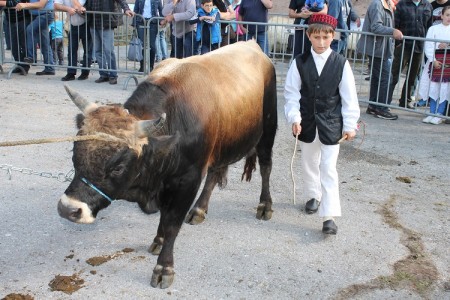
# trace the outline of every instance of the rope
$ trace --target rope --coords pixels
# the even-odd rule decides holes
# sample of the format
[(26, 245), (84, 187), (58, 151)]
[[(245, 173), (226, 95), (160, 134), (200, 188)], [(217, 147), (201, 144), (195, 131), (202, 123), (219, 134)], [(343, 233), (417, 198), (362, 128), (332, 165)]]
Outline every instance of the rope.
[(296, 135), (295, 138), (295, 142), (293, 155), (292, 155), (290, 168), (291, 170), (291, 177), (293, 184), (293, 203), (295, 206), (296, 202), (296, 186), (294, 174), (293, 170), (293, 166), (295, 155), (297, 151), (298, 137), (298, 135)]
[(55, 143), (68, 141), (72, 142), (79, 141), (94, 140), (111, 141), (123, 141), (118, 138), (108, 134), (102, 133), (98, 133), (94, 135), (75, 136), (59, 138), (52, 138), (36, 139), (26, 140), (14, 141), (0, 142), (0, 147), (6, 147), (38, 144)]

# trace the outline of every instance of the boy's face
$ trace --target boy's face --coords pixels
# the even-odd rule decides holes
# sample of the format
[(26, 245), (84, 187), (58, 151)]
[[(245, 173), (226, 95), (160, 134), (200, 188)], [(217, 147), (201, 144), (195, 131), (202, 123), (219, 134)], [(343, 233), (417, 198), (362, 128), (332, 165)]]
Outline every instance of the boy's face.
[(212, 2), (207, 2), (201, 5), (201, 6), (206, 13), (210, 13), (212, 10), (213, 6), (213, 2), (211, 1)]
[(323, 31), (319, 31), (321, 32), (316, 32), (309, 34), (308, 35), (309, 40), (310, 39), (313, 49), (316, 53), (321, 54), (327, 50), (330, 46), (333, 40), (333, 38), (334, 34), (330, 32), (331, 33), (327, 33)]

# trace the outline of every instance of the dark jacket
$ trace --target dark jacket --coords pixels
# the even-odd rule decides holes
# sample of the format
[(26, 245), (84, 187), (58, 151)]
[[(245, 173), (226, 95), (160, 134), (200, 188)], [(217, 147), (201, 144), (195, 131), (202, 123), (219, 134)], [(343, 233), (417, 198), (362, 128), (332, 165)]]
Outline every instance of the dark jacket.
[[(134, 11), (136, 15), (133, 19), (132, 26), (139, 26), (144, 25), (144, 20), (142, 14), (143, 16), (144, 10), (145, 0), (137, 0), (134, 7)], [(150, 5), (151, 3), (151, 14), (152, 18), (155, 17), (162, 17), (162, 1), (160, 0), (151, 0)], [(152, 23), (156, 23), (159, 22), (157, 19), (151, 21)]]
[[(26, 19), (30, 21), (31, 17), (29, 13), (29, 10), (25, 10), (18, 12), (15, 10), (15, 6), (19, 3), (25, 3), (28, 1), (26, 0), (7, 0), (6, 2), (5, 11), (4, 9), (5, 13), (6, 20), (10, 23), (15, 23), (20, 22)], [(0, 13), (1, 15), (1, 11), (0, 9)]]
[[(88, 24), (90, 27), (108, 29), (118, 28), (117, 27), (123, 24), (123, 17), (120, 8), (124, 11), (131, 10), (125, 0), (87, 0), (85, 4), (86, 11), (92, 11), (93, 13), (88, 13)], [(94, 12), (102, 12), (107, 13), (109, 12), (114, 14), (97, 14)]]
[(339, 84), (341, 80), (346, 60), (344, 57), (333, 51), (326, 62), (320, 76), (318, 74), (311, 52), (307, 51), (301, 55), (296, 60), (297, 66), (302, 83), (300, 91), (301, 96), (300, 103), (301, 124), (302, 130), (299, 136), (299, 140), (306, 143), (310, 143), (314, 141), (316, 134), (316, 127), (318, 132), (320, 141), (326, 145), (336, 145), (342, 136), (343, 126), (342, 107), (341, 98), (339, 92)]

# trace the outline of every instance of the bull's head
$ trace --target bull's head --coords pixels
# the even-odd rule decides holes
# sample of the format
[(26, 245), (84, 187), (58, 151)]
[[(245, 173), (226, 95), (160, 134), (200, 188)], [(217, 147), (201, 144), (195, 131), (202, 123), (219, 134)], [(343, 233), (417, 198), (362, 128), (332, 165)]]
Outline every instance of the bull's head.
[(75, 177), (58, 202), (58, 211), (60, 216), (77, 223), (93, 223), (98, 211), (108, 206), (113, 199), (125, 199), (136, 183), (137, 179), (140, 175), (139, 162), (144, 147), (165, 122), (165, 113), (158, 120), (140, 120), (130, 114), (122, 106), (116, 105), (99, 106), (86, 100), (70, 88), (65, 88), (72, 100), (80, 109), (84, 113), (77, 116), (78, 135), (95, 135), (100, 133), (104, 137), (111, 137), (101, 140), (78, 141), (74, 143), (73, 154), (73, 162), (75, 170)]

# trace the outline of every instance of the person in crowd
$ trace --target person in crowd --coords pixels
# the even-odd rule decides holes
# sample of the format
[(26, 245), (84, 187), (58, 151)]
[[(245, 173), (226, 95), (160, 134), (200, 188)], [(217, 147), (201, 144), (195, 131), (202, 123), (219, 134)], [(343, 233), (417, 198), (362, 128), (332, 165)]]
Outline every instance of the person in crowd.
[[(236, 14), (232, 2), (234, 1), (224, 0), (213, 0), (214, 5), (219, 11), (221, 20), (230, 21), (236, 19)], [(230, 24), (231, 23), (221, 23), (221, 42), (220, 46), (224, 46), (236, 42), (236, 32)]]
[[(11, 38), (10, 33), (11, 29), (10, 28), (9, 23), (6, 17), (2, 19), (3, 21), (3, 29), (4, 37), (6, 45), (6, 50), (11, 50)], [(5, 2), (5, 4), (3, 7), (0, 3), (0, 15), (2, 15), (4, 8), (5, 5), (6, 7), (6, 1), (0, 1), (1, 2)], [(5, 15), (7, 14), (5, 11)]]
[(63, 40), (64, 36), (63, 35), (64, 25), (63, 21), (59, 19), (58, 13), (57, 12), (54, 16), (54, 20), (49, 26), (50, 33), (51, 37), (51, 46), (53, 54), (53, 58), (56, 65), (57, 61), (59, 65), (63, 65), (64, 63), (64, 47)]
[(86, 23), (86, 16), (78, 13), (77, 14), (76, 5), (80, 7), (85, 4), (86, 0), (55, 0), (54, 7), (55, 5), (55, 10), (66, 12), (70, 25), (70, 29), (68, 33), (68, 65), (67, 74), (60, 80), (65, 81), (75, 80), (77, 68), (75, 68), (78, 64), (78, 51), (80, 44), (80, 40), (83, 48), (83, 56), (81, 60), (81, 65), (83, 68), (79, 77), (78, 80), (86, 80), (89, 76), (89, 68), (92, 62), (92, 41), (90, 31)]
[[(252, 0), (242, 0), (240, 4), (238, 19), (238, 21), (250, 22), (267, 23), (268, 21), (268, 10), (272, 8), (273, 6), (272, 0), (262, 0), (258, 1)], [(267, 26), (263, 25), (250, 25), (238, 24), (246, 36), (247, 39), (255, 39), (265, 54), (269, 56), (269, 46), (267, 30)]]
[[(360, 18), (355, 9), (353, 9), (352, 1), (350, 0), (343, 0), (342, 13), (343, 19), (347, 29), (351, 31), (351, 23), (354, 22), (357, 28), (361, 27), (361, 22)], [(347, 48), (347, 42), (348, 36), (341, 36), (340, 42), (341, 44), (340, 46), (341, 50), (340, 54), (344, 55)]]
[(195, 36), (194, 32), (195, 24), (190, 24), (189, 20), (195, 16), (196, 12), (196, 4), (195, 0), (169, 0), (163, 7), (162, 13), (168, 23), (172, 23), (171, 30), (173, 36), (172, 49), (174, 49), (174, 57), (178, 58), (189, 57), (194, 54), (194, 49), (197, 49), (197, 45), (195, 41)]
[(26, 45), (27, 53), (24, 61), (28, 63), (34, 63), (37, 59), (36, 44), (39, 44), (45, 66), (43, 71), (36, 72), (36, 75), (55, 75), (53, 53), (50, 44), (49, 25), (54, 21), (53, 8), (53, 0), (29, 0), (29, 3), (19, 3), (15, 6), (17, 11), (30, 10), (32, 21), (26, 28)]
[(200, 47), (200, 54), (204, 54), (214, 50), (218, 49), (221, 41), (220, 13), (220, 12), (213, 4), (213, 0), (201, 0), (201, 7), (197, 11), (197, 17), (190, 20), (190, 24), (197, 24), (196, 35), (196, 40)]
[(19, 67), (15, 68), (11, 73), (19, 73), (23, 75), (27, 74), (31, 65), (23, 63), (26, 56), (26, 28), (31, 21), (30, 16), (28, 11), (24, 10), (16, 11), (15, 7), (20, 3), (24, 3), (25, 5), (26, 0), (0, 0), (0, 7), (6, 7), (5, 12), (5, 20), (7, 20), (9, 27), (11, 43), (11, 53), (14, 59)]
[[(290, 0), (289, 9), (289, 18), (294, 18), (294, 25), (304, 24), (303, 23), (307, 24), (309, 17), (314, 14), (314, 13), (305, 9), (305, 0)], [(306, 35), (306, 30), (302, 27), (297, 27), (295, 30), (294, 35), (293, 56), (294, 58), (298, 55), (303, 53), (311, 48), (311, 44), (309, 40)], [(317, 14), (328, 14), (328, 7), (325, 3), (324, 8)], [(327, 3), (327, 0), (324, 2)]]
[(448, 3), (448, 0), (435, 0), (431, 2), (431, 5), (433, 9), (432, 13), (432, 17), (433, 25), (436, 25), (442, 23), (441, 15), (444, 7), (450, 5), (450, 3)]
[[(156, 53), (156, 41), (158, 34), (158, 24), (163, 25), (167, 22), (156, 18), (162, 16), (162, 4), (161, 0), (137, 0), (135, 3), (134, 10), (135, 16), (132, 24), (137, 30), (139, 39), (141, 40), (144, 46), (143, 48), (143, 52), (146, 46), (150, 47), (150, 71), (154, 69), (154, 65)], [(149, 42), (148, 46), (146, 41), (144, 41), (144, 25), (148, 24), (150, 28), (147, 28), (148, 35), (147, 37)], [(139, 72), (144, 72), (144, 60), (140, 60), (140, 65)]]
[[(402, 70), (408, 65), (406, 79), (404, 82), (399, 102), (399, 106), (405, 108), (414, 109), (412, 97), (414, 93), (414, 89), (421, 65), (423, 57), (423, 41), (408, 39), (406, 40), (399, 40), (396, 42), (392, 67), (392, 83), (389, 90), (389, 99), (392, 100), (394, 89), (399, 81)], [(426, 0), (400, 0), (396, 6), (394, 17), (395, 24), (394, 27), (402, 32), (406, 36), (425, 38), (428, 29), (432, 24), (432, 5)]]
[(91, 11), (95, 13), (88, 15), (88, 25), (91, 35), (96, 59), (100, 69), (100, 77), (94, 82), (98, 83), (109, 82), (109, 84), (117, 84), (117, 72), (116, 55), (114, 49), (114, 29), (123, 24), (123, 20), (122, 16), (118, 14), (120, 10), (118, 6), (122, 9), (125, 15), (129, 17), (133, 17), (134, 13), (129, 7), (125, 0), (88, 0), (83, 7), (80, 3), (75, 3), (76, 10), (80, 13), (84, 13), (87, 11)]
[[(343, 30), (348, 30), (347, 26), (344, 20), (343, 11), (345, 7), (345, 2), (348, 0), (331, 0), (328, 4), (328, 15), (332, 16), (338, 20), (337, 28)], [(349, 33), (345, 31), (342, 31), (337, 34), (331, 45), (331, 49), (340, 54), (343, 50), (344, 46), (344, 42), (345, 42)]]
[[(420, 82), (419, 95), (424, 99), (429, 99), (430, 114), (444, 115), (447, 108), (448, 102), (450, 95), (450, 42), (440, 42), (426, 41), (424, 47), (425, 56), (427, 57), (427, 64), (423, 70)], [(447, 6), (442, 9), (441, 14), (442, 23), (439, 23), (430, 27), (427, 33), (426, 39), (450, 41), (450, 6)], [(423, 119), (423, 122), (437, 125), (443, 122), (443, 118), (430, 115)]]
[(390, 100), (388, 101), (389, 88), (392, 78), (390, 74), (391, 66), (391, 61), (394, 49), (394, 43), (390, 36), (397, 40), (403, 39), (403, 35), (401, 31), (393, 27), (394, 9), (394, 5), (392, 1), (388, 0), (372, 0), (368, 7), (362, 29), (363, 32), (369, 32), (376, 35), (361, 35), (357, 43), (357, 52), (363, 55), (367, 55), (371, 68), (369, 99), (370, 103), (365, 113), (374, 115), (376, 117), (388, 120), (394, 120), (398, 119), (398, 115), (391, 113), (388, 107), (379, 104), (390, 104)]
[(287, 121), (292, 125), (292, 134), (300, 140), (302, 173), (304, 181), (305, 196), (311, 200), (306, 201), (305, 211), (309, 214), (319, 211), (319, 216), (323, 217), (322, 232), (326, 234), (336, 234), (338, 229), (334, 218), (342, 215), (339, 196), (339, 184), (336, 166), (340, 147), (339, 143), (342, 139), (353, 140), (356, 134), (357, 124), (360, 113), (354, 77), (349, 62), (330, 48), (338, 21), (334, 17), (324, 14), (315, 14), (310, 17), (307, 35), (312, 44), (312, 49), (296, 57), (290, 67), (286, 76), (284, 94), (286, 101), (284, 108)]

